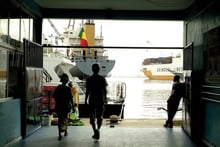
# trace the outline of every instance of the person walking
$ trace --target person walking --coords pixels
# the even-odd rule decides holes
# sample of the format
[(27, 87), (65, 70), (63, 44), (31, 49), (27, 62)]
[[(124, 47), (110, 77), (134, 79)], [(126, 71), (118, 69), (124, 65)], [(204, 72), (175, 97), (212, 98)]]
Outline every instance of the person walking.
[(70, 87), (73, 98), (75, 103), (74, 104), (74, 109), (72, 109), (70, 113), (69, 118), (70, 121), (74, 121), (79, 120), (79, 108), (78, 110), (79, 102), (79, 98), (78, 91), (75, 85), (74, 86), (71, 80), (68, 84), (69, 88)]
[(68, 75), (64, 73), (64, 74), (61, 75), (60, 82), (63, 84), (58, 85), (55, 90), (53, 94), (53, 96), (55, 99), (55, 112), (57, 113), (58, 119), (58, 140), (61, 140), (62, 138), (62, 137), (61, 133), (64, 132), (64, 136), (67, 136), (68, 134), (67, 130), (68, 122), (68, 115), (71, 109), (74, 109), (74, 105), (73, 98), (71, 91), (71, 89), (66, 85), (69, 80), (69, 79)]
[(68, 84), (68, 85), (71, 89), (72, 94), (76, 105), (77, 105), (78, 108), (79, 105), (79, 100), (80, 102), (78, 90), (76, 84), (73, 84), (73, 82), (71, 80)]
[(171, 94), (168, 100), (167, 101), (167, 112), (168, 118), (165, 123), (164, 126), (165, 127), (167, 127), (172, 128), (173, 126), (173, 119), (178, 109), (179, 103), (182, 97), (183, 97), (184, 91), (184, 84), (180, 82), (180, 77), (179, 75), (175, 75), (173, 81), (172, 89)]
[[(99, 71), (100, 69), (99, 64), (96, 63), (92, 65), (92, 67), (93, 75), (89, 77), (86, 81), (86, 91), (85, 104), (87, 104), (87, 100), (88, 101), (90, 113), (90, 123), (92, 127), (94, 134), (92, 137), (94, 139), (98, 140), (100, 137), (100, 129), (102, 125), (103, 115), (104, 109), (104, 105), (107, 101), (107, 89), (106, 89), (108, 84), (106, 80), (103, 76), (99, 75)], [(97, 118), (97, 122), (96, 120)]]

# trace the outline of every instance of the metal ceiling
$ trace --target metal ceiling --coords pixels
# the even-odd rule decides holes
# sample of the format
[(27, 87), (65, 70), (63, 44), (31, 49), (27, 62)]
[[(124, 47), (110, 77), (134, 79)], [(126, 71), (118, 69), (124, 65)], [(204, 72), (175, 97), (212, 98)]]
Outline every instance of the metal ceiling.
[(195, 1), (193, 0), (34, 0), (39, 6), (43, 8), (58, 9), (81, 9), (100, 10), (104, 10), (108, 9), (113, 10), (118, 10), (147, 11), (158, 11), (183, 10), (189, 7)]
[[(110, 19), (140, 19), (138, 20), (144, 19), (144, 20), (148, 19), (161, 20), (161, 19), (166, 20), (182, 20), (186, 17), (188, 13), (190, 8), (198, 1), (196, 0), (10, 0), (18, 9), (22, 9), (25, 13), (26, 12), (31, 16), (37, 16), (43, 18), (77, 18)], [(11, 17), (18, 15), (17, 10), (11, 9), (11, 5), (9, 5), (10, 13)], [(5, 6), (1, 6), (2, 9), (5, 9)], [(8, 2), (8, 0), (3, 0), (3, 2)]]

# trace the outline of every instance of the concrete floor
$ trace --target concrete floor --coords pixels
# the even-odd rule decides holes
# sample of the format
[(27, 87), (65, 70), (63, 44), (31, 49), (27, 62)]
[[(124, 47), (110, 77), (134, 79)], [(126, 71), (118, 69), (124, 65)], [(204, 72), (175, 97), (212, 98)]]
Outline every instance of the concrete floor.
[[(196, 146), (187, 135), (186, 135), (181, 126), (175, 126), (172, 128), (165, 128), (161, 125), (159, 125), (161, 121), (157, 122), (159, 124), (153, 125), (147, 125), (148, 121), (133, 121), (135, 120), (129, 121), (124, 120), (119, 124), (115, 125), (114, 127), (110, 127), (106, 120), (101, 129), (100, 134), (100, 141), (94, 141), (91, 136), (93, 135), (92, 130), (87, 121), (85, 122), (85, 126), (69, 126), (68, 131), (70, 135), (63, 137), (61, 141), (58, 141), (58, 137), (57, 126), (43, 126), (33, 134), (22, 140), (6, 145), (6, 147), (196, 147)], [(138, 125), (145, 123), (146, 125)]]

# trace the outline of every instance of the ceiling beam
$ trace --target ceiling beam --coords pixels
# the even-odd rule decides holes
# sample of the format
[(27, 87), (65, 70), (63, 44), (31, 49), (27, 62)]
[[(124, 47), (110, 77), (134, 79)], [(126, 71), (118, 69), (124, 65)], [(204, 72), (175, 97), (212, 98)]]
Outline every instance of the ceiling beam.
[(42, 16), (45, 18), (71, 18), (80, 19), (84, 18), (101, 19), (116, 19), (135, 20), (184, 20), (187, 14), (187, 12), (186, 10), (178, 11), (147, 11), (121, 10), (113, 10), (109, 9), (103, 10), (92, 10), (88, 9), (84, 10), (80, 9), (51, 9), (45, 8), (47, 9), (42, 9)]

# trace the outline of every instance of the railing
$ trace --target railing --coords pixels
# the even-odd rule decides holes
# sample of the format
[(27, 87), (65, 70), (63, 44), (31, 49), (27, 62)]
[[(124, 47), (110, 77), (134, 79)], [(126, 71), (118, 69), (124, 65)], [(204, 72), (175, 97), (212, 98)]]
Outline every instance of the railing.
[(47, 70), (43, 68), (43, 78), (45, 81), (47, 83), (52, 81), (52, 77), (51, 76), (47, 71)]

